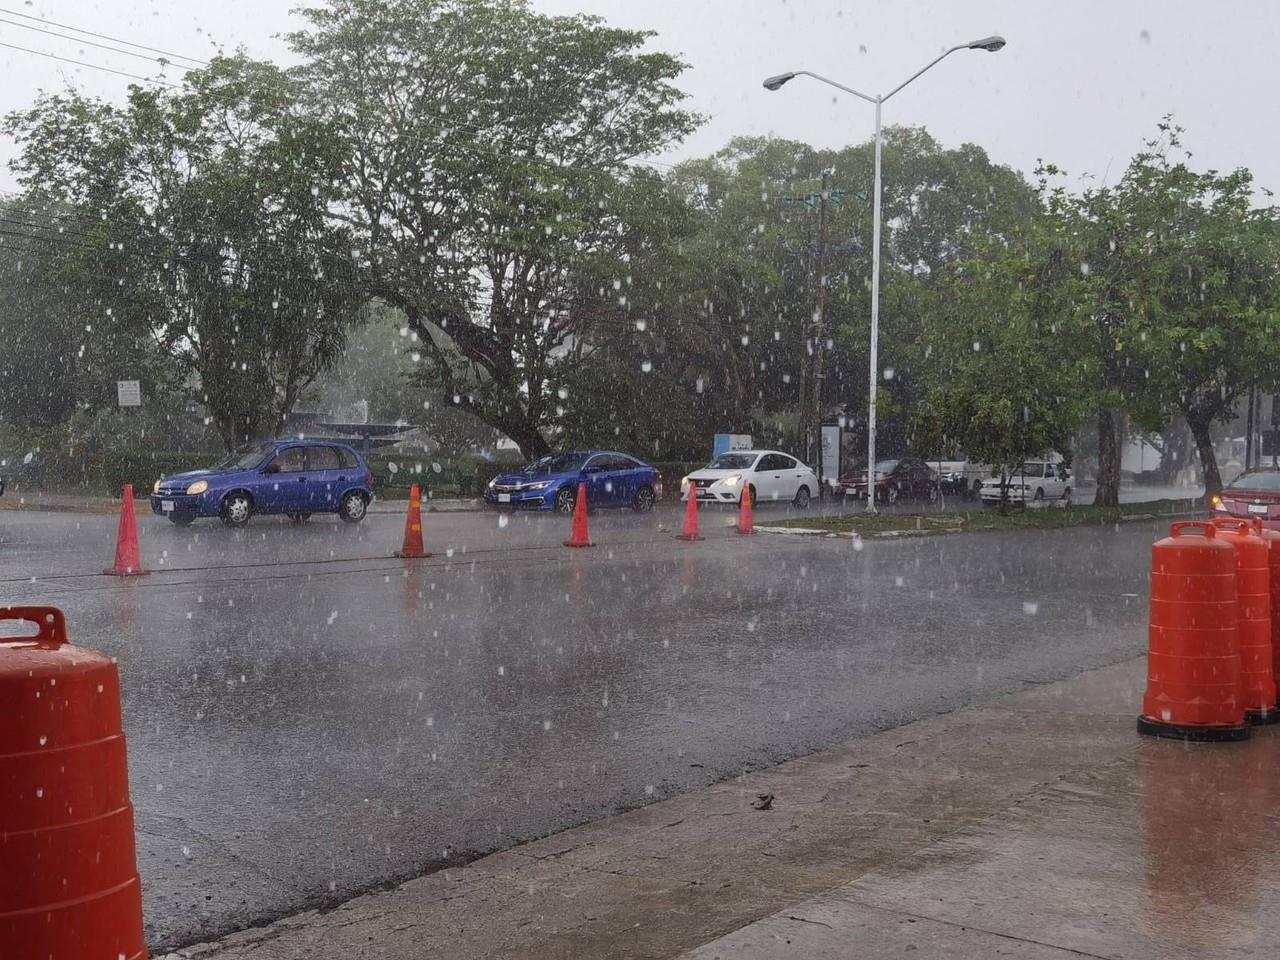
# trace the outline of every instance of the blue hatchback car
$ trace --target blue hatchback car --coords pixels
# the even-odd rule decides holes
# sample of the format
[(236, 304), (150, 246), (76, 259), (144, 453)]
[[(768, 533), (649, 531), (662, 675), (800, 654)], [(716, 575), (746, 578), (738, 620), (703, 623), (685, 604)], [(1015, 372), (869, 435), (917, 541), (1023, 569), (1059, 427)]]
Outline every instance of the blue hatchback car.
[(484, 493), (486, 503), (498, 507), (531, 510), (555, 510), (570, 514), (574, 510), (579, 482), (586, 483), (589, 507), (630, 507), (638, 512), (650, 511), (662, 494), (661, 477), (655, 468), (625, 454), (614, 451), (589, 450), (559, 452), (542, 457), (515, 473), (502, 474), (489, 483)]
[(253, 514), (285, 514), (298, 523), (319, 512), (337, 513), (345, 522), (362, 521), (373, 498), (372, 473), (355, 450), (344, 444), (329, 441), (267, 441), (238, 451), (208, 469), (192, 471), (165, 477), (156, 482), (150, 499), (153, 511), (184, 527), (200, 517), (219, 517), (228, 527), (244, 526)]

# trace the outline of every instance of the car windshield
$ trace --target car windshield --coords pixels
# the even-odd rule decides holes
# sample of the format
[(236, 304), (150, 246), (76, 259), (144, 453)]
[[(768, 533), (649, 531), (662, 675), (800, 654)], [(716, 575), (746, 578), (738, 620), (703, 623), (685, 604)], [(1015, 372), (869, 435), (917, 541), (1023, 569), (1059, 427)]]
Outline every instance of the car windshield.
[(1017, 473), (1035, 476), (1039, 476), (1043, 475), (1043, 462), (1024, 462)]
[(725, 470), (748, 469), (753, 465), (756, 459), (757, 454), (731, 453), (726, 453), (718, 456), (707, 465), (706, 469)]
[(587, 455), (579, 452), (561, 452), (547, 455), (527, 465), (525, 469), (525, 473), (536, 474), (548, 474), (570, 472), (581, 468), (586, 459)]
[(214, 464), (210, 469), (218, 471), (232, 471), (250, 469), (262, 461), (273, 449), (272, 444), (260, 444), (240, 449)]
[(1227, 489), (1255, 491), (1280, 492), (1280, 471), (1268, 471), (1243, 474), (1227, 484)]
[(890, 460), (885, 460), (877, 461), (876, 466), (876, 473), (888, 473), (893, 471), (900, 461), (896, 459), (892, 459)]

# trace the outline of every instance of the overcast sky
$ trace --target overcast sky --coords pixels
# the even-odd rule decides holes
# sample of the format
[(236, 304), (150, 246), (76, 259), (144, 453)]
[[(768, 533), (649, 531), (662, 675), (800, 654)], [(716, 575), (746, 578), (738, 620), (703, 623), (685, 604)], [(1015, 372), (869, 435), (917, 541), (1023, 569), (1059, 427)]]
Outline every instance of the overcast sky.
[[(968, 141), (983, 145), (995, 159), (1029, 173), (1042, 156), (1077, 174), (1114, 177), (1167, 111), (1189, 130), (1184, 141), (1204, 167), (1250, 166), (1261, 186), (1280, 188), (1280, 135), (1275, 106), (1280, 5), (1264, 0), (1231, 3), (1213, 14), (1211, 4), (1181, 0), (971, 0), (877, 0), (534, 0), (534, 7), (549, 13), (594, 13), (617, 25), (656, 30), (655, 46), (683, 56), (691, 66), (682, 81), (690, 107), (710, 117), (705, 126), (665, 161), (712, 152), (734, 135), (773, 134), (833, 147), (871, 137), (873, 108), (803, 77), (772, 95), (760, 87), (764, 75), (807, 68), (869, 93), (890, 89), (948, 46), (992, 33), (1005, 35), (1009, 45), (999, 53), (959, 51), (888, 103), (884, 122), (922, 125), (948, 146)], [(0, 0), (0, 44), (21, 46), (132, 73), (155, 74), (148, 62), (13, 25), (10, 21), (33, 25), (15, 13), (94, 31), (187, 56), (208, 57), (219, 43), (229, 49), (241, 44), (253, 55), (287, 61), (289, 53), (277, 35), (296, 25), (288, 11), (298, 0)], [(129, 79), (0, 46), (0, 112), (24, 108), (40, 91), (74, 85), (102, 97), (121, 98)], [(0, 142), (0, 162), (13, 156), (13, 144)], [(13, 178), (0, 171), (0, 188), (12, 189)]]

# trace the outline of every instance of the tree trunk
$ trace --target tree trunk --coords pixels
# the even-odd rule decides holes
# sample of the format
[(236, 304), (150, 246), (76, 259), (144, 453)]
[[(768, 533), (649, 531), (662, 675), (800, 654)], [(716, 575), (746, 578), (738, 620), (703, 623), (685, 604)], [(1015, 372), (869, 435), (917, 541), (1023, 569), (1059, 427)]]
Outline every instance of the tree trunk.
[(504, 433), (517, 444), (523, 456), (529, 461), (537, 459), (550, 452), (550, 447), (539, 431), (530, 423), (522, 421), (507, 421), (496, 425)]
[(1193, 436), (1200, 459), (1205, 486), (1205, 494), (1209, 495), (1220, 492), (1223, 486), (1214, 451), (1210, 431), (1210, 421), (1206, 418), (1189, 414), (1186, 419)]
[(1094, 506), (1116, 507), (1119, 502), (1120, 474), (1120, 451), (1117, 439), (1117, 426), (1115, 412), (1110, 409), (1100, 409), (1097, 415), (1098, 441), (1098, 460), (1099, 466)]

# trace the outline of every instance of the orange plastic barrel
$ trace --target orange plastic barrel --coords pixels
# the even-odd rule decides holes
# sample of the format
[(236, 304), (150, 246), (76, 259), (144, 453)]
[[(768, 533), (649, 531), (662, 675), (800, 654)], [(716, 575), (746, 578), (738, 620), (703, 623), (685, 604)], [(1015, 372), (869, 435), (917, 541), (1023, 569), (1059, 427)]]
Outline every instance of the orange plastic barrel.
[(1277, 709), (1280, 710), (1280, 532), (1264, 528), (1260, 518), (1253, 518), (1254, 528), (1268, 544), (1269, 550), (1271, 617), (1272, 628), (1271, 633), (1273, 674), (1277, 687)]
[(1280, 716), (1276, 711), (1277, 691), (1275, 680), (1270, 593), (1271, 572), (1268, 542), (1261, 537), (1250, 521), (1239, 518), (1219, 518), (1211, 521), (1222, 540), (1231, 544), (1236, 552), (1237, 595), (1240, 607), (1239, 622), (1241, 668), (1241, 693), (1247, 721), (1256, 724), (1276, 723)]
[(52, 607), (0, 607), (0, 621), (26, 621), (37, 625), (36, 635), (14, 637), (6, 624), (0, 623), (0, 955), (7, 960), (138, 960), (146, 957), (134, 840), (133, 813), (129, 798), (117, 670), (112, 658), (67, 643), (63, 613)]
[(1143, 734), (1192, 741), (1246, 740), (1249, 732), (1240, 695), (1240, 669), (1236, 553), (1209, 522), (1187, 521), (1172, 524), (1169, 537), (1153, 544), (1151, 558), (1148, 681), (1137, 729)]

